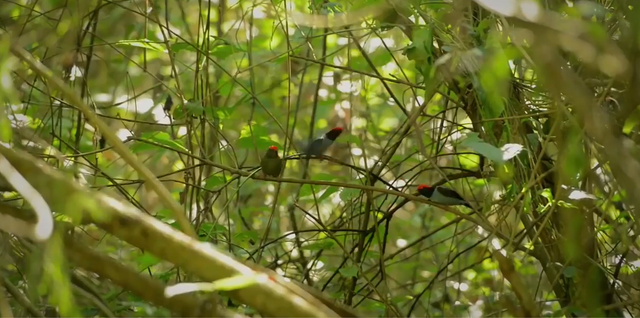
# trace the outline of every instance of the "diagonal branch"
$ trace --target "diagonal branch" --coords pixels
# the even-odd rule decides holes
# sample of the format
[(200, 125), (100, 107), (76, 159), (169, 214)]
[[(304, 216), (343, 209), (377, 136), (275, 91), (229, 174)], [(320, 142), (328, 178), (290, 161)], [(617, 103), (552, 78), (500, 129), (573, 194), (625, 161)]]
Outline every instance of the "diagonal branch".
[(56, 89), (60, 90), (69, 103), (81, 111), (93, 127), (100, 131), (105, 139), (122, 158), (128, 164), (141, 175), (144, 180), (149, 183), (150, 188), (154, 190), (163, 204), (172, 211), (178, 223), (184, 232), (193, 237), (197, 236), (189, 221), (183, 208), (173, 199), (170, 193), (160, 182), (147, 167), (140, 162), (135, 155), (128, 150), (112, 130), (104, 122), (99, 119), (94, 111), (72, 90), (60, 79), (53, 76), (53, 72), (44, 65), (38, 61), (30, 54), (19, 46), (15, 45), (10, 49), (13, 54), (25, 63), (47, 83)]
[[(276, 274), (257, 265), (239, 262), (229, 255), (220, 251), (210, 243), (197, 241), (154, 218), (141, 212), (128, 203), (123, 203), (107, 195), (90, 191), (71, 181), (61, 172), (40, 163), (25, 152), (0, 146), (0, 152), (24, 176), (45, 199), (54, 211), (65, 213), (76, 222), (91, 221), (101, 228), (117, 237), (154, 255), (175, 264), (207, 281), (212, 281), (240, 275), (253, 275), (257, 272), (267, 273), (272, 279), (259, 281), (255, 284), (246, 288), (228, 292), (232, 298), (254, 308), (264, 316), (303, 317), (316, 317), (339, 316), (336, 312), (330, 308), (331, 300), (320, 300), (306, 292), (296, 284), (285, 282)], [(68, 201), (73, 201), (73, 205), (69, 206)]]

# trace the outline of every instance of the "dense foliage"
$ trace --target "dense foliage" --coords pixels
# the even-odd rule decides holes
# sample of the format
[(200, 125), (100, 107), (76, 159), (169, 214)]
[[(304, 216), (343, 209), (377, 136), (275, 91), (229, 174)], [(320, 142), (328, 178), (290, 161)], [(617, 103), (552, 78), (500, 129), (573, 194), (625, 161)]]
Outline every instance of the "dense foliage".
[[(0, 7), (0, 247), (0, 314), (4, 316), (232, 316), (465, 316), (634, 316), (639, 314), (637, 272), (640, 193), (640, 161), (637, 131), (640, 115), (640, 11), (634, 1), (431, 0), (305, 1), (299, 0), (243, 1), (5, 0)], [(445, 186), (459, 192), (474, 208), (437, 205), (417, 193), (417, 185)], [(307, 144), (336, 126), (345, 129), (322, 158), (300, 157)], [(272, 145), (287, 162), (282, 175), (276, 179), (259, 172), (260, 160)]]

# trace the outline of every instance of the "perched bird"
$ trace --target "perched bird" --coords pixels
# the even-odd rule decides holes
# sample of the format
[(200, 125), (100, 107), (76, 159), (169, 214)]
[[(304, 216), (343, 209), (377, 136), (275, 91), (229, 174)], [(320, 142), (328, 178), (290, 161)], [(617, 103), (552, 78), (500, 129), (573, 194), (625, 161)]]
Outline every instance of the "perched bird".
[(428, 198), (432, 201), (444, 205), (462, 205), (473, 209), (471, 205), (465, 200), (454, 190), (440, 186), (432, 187), (425, 185), (418, 185), (418, 192), (423, 196)]
[(102, 137), (99, 140), (99, 149), (101, 150), (105, 148), (106, 146), (106, 138), (105, 140), (104, 136), (100, 136)]
[(332, 129), (319, 138), (311, 142), (307, 147), (303, 154), (314, 156), (319, 156), (323, 155), (326, 151), (340, 135), (343, 130), (340, 126)]
[(171, 96), (169, 95), (168, 95), (163, 106), (163, 110), (166, 114), (167, 113), (171, 112), (174, 104)]
[(282, 172), (284, 167), (283, 160), (279, 157), (278, 152), (278, 148), (275, 146), (270, 146), (265, 154), (261, 160), (260, 164), (263, 172), (267, 176), (278, 177)]

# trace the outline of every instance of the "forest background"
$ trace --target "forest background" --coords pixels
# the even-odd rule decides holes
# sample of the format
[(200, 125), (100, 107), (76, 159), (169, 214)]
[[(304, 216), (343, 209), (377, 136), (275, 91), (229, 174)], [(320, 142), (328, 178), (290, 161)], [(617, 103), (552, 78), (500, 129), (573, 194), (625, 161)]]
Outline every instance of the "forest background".
[[(5, 316), (233, 316), (341, 317), (639, 316), (638, 229), (640, 198), (640, 153), (638, 133), (640, 94), (640, 9), (633, 1), (485, 0), (249, 1), (2, 0), (0, 7), (0, 269), (0, 315)], [(454, 188), (477, 209), (437, 205), (416, 193), (418, 184)], [(336, 126), (345, 130), (322, 159), (300, 160), (298, 154), (308, 142)], [(287, 165), (281, 178), (268, 178), (255, 169), (269, 146), (277, 146)]]

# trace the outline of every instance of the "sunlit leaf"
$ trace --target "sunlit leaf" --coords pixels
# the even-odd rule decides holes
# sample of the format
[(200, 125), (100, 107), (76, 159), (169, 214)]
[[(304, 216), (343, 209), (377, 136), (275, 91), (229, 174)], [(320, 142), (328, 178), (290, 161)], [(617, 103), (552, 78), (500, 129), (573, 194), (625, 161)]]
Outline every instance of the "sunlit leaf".
[(136, 258), (137, 265), (138, 263), (138, 268), (139, 270), (143, 270), (148, 268), (159, 263), (162, 260), (153, 255), (149, 253), (145, 253)]
[(465, 169), (472, 170), (477, 169), (479, 164), (480, 159), (479, 161), (478, 155), (472, 154), (462, 154), (458, 156), (458, 157), (461, 167)]
[(504, 183), (502, 184), (508, 184), (512, 182), (514, 177), (515, 171), (514, 165), (510, 162), (505, 162), (507, 163), (497, 165), (496, 170), (497, 175), (499, 179)]
[(9, 143), (12, 139), (12, 133), (11, 124), (9, 118), (2, 113), (2, 111), (0, 111), (0, 142)]
[(158, 151), (159, 146), (154, 144), (154, 143), (166, 146), (168, 148), (183, 152), (188, 153), (188, 151), (180, 142), (173, 140), (169, 134), (165, 132), (148, 132), (150, 133), (145, 133), (140, 136), (140, 139), (151, 142), (152, 143), (148, 143), (143, 141), (136, 141), (130, 148), (133, 153), (138, 153), (144, 151)]
[(259, 273), (255, 275), (239, 275), (219, 280), (213, 282), (211, 287), (213, 291), (227, 291), (240, 289), (248, 287), (262, 281), (268, 280), (268, 276), (265, 274)]
[(254, 275), (239, 275), (218, 280), (211, 283), (181, 283), (171, 286), (166, 287), (164, 293), (166, 298), (170, 298), (182, 294), (194, 292), (202, 292), (225, 291), (235, 290), (245, 288), (255, 284), (259, 282), (269, 280), (268, 275), (262, 273), (258, 273)]
[(513, 143), (509, 143), (502, 146), (501, 149), (503, 153), (503, 160), (506, 161), (518, 155), (524, 148), (522, 145)]
[[(490, 52), (480, 67), (479, 76), (479, 80), (481, 87), (479, 94), (482, 100), (483, 107), (480, 108), (484, 118), (499, 118), (505, 109), (506, 101), (505, 96), (508, 96), (511, 88), (511, 70), (509, 64), (509, 57), (501, 45), (499, 36), (492, 33), (489, 37), (486, 50)], [(497, 123), (491, 122), (492, 126)]]
[(500, 163), (504, 162), (502, 150), (490, 144), (485, 142), (479, 138), (477, 133), (469, 133), (465, 139), (459, 145), (468, 148), (482, 155), (488, 159), (495, 162)]
[(589, 199), (593, 200), (597, 199), (597, 197), (584, 191), (577, 189), (572, 189), (569, 193), (568, 198), (574, 200), (580, 200)]
[(192, 52), (197, 52), (197, 50), (192, 44), (183, 42), (179, 42), (171, 45), (171, 50), (176, 53), (181, 51), (186, 50)]
[(339, 191), (340, 187), (330, 186), (326, 188), (326, 189), (318, 199), (318, 201), (319, 203), (324, 201), (328, 198), (333, 194)]
[(429, 27), (424, 28), (419, 28), (413, 32), (413, 36), (412, 43), (404, 49), (403, 53), (410, 61), (414, 61), (416, 69), (426, 78), (431, 71), (433, 63), (433, 56), (432, 52), (433, 42), (433, 30)]
[(166, 46), (160, 43), (152, 42), (147, 39), (140, 39), (138, 40), (120, 40), (116, 42), (117, 45), (121, 45), (139, 47), (148, 49), (153, 50), (159, 52), (166, 52)]
[(545, 198), (551, 202), (553, 201), (553, 195), (550, 189), (543, 189), (545, 190), (541, 191), (540, 195)]
[(249, 137), (254, 136), (261, 137), (265, 137), (268, 135), (269, 131), (265, 126), (259, 125), (254, 121), (251, 122), (251, 123), (243, 126), (240, 133), (240, 137)]

